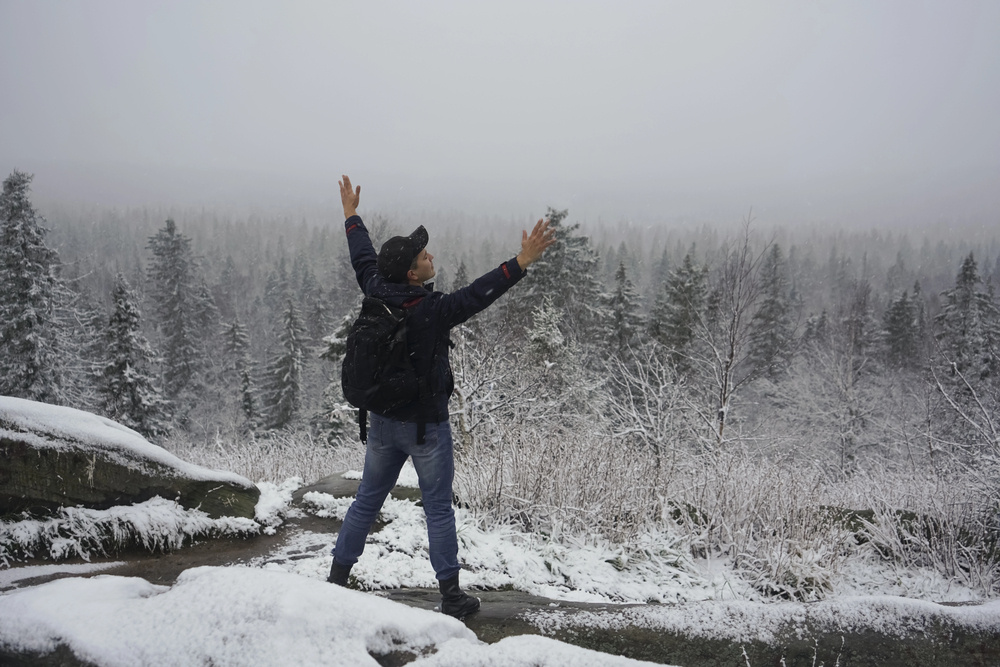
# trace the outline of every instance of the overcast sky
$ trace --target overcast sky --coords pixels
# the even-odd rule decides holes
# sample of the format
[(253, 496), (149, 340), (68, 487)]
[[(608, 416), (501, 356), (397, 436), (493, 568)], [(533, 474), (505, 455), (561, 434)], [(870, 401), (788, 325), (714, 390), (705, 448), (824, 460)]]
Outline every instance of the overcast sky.
[(275, 204), (331, 201), (341, 172), (363, 185), (363, 206), (454, 208), (504, 215), (538, 211), (551, 204), (588, 219), (670, 219), (684, 216), (730, 222), (748, 212), (775, 221), (806, 219), (874, 223), (949, 216), (1000, 222), (1000, 1), (738, 2), (473, 2), (193, 2), (0, 0), (0, 170), (20, 169), (35, 172), (34, 192), (45, 198), (85, 199), (105, 204), (249, 202)]

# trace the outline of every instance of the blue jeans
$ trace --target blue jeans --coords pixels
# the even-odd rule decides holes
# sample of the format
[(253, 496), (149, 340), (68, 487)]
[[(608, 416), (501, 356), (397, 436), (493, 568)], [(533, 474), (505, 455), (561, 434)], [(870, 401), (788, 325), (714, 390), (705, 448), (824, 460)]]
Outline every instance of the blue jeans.
[(387, 496), (396, 483), (400, 471), (407, 457), (411, 457), (418, 476), (428, 531), (430, 561), (438, 580), (446, 580), (458, 574), (459, 570), (455, 517), (452, 505), (452, 486), (454, 474), (453, 442), (449, 422), (426, 423), (425, 444), (416, 444), (417, 423), (397, 421), (370, 413), (370, 426), (363, 474), (356, 498), (347, 512), (333, 552), (335, 562), (346, 567), (353, 566), (363, 552), (367, 536)]

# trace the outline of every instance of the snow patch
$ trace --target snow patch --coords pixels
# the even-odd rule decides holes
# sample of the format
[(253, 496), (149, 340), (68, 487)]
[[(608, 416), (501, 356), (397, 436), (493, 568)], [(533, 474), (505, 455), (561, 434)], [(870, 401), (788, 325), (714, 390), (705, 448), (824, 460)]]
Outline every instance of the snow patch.
[[(74, 445), (59, 440), (63, 439), (76, 442), (88, 448), (103, 452), (124, 464), (130, 461), (119, 452), (126, 451), (138, 458), (176, 470), (178, 475), (200, 481), (222, 481), (244, 488), (253, 487), (249, 480), (234, 473), (211, 470), (186, 462), (144, 439), (140, 434), (112, 420), (84, 411), (12, 397), (0, 396), (0, 423), (5, 422), (10, 427), (0, 427), (0, 437), (28, 440), (36, 447), (59, 450), (70, 450)], [(49, 438), (38, 433), (49, 433)]]

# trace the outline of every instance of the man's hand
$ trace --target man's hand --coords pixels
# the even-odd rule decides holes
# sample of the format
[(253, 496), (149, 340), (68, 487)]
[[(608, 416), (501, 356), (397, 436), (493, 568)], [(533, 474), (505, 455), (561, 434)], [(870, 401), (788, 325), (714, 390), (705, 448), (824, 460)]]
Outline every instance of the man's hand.
[(536, 224), (530, 235), (523, 229), (522, 234), (522, 251), (515, 257), (522, 271), (540, 258), (546, 249), (556, 242), (555, 229), (549, 229), (550, 221), (540, 219)]
[(359, 204), (361, 186), (357, 186), (356, 190), (352, 189), (352, 185), (348, 176), (344, 175), (339, 183), (345, 219), (349, 218), (357, 214), (357, 207)]

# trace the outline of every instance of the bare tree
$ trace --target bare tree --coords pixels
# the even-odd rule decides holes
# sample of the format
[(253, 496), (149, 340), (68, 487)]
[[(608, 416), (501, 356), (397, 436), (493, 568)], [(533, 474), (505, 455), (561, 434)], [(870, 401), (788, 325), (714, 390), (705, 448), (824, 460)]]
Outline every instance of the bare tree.
[(748, 213), (742, 224), (742, 236), (733, 247), (725, 250), (721, 265), (712, 289), (707, 310), (699, 322), (698, 333), (699, 344), (692, 351), (694, 369), (713, 398), (714, 415), (704, 415), (706, 422), (711, 423), (717, 444), (724, 440), (728, 417), (734, 394), (753, 377), (753, 366), (750, 355), (753, 331), (753, 318), (759, 308), (763, 293), (761, 269), (765, 257), (774, 243), (768, 242), (760, 250), (753, 248), (751, 228), (753, 219)]
[(633, 441), (653, 453), (657, 474), (665, 468), (665, 459), (673, 461), (685, 434), (691, 435), (695, 429), (686, 394), (686, 386), (659, 346), (655, 345), (640, 350), (628, 349), (629, 355), (612, 355), (604, 362), (609, 382), (609, 405), (614, 424), (614, 437)]

